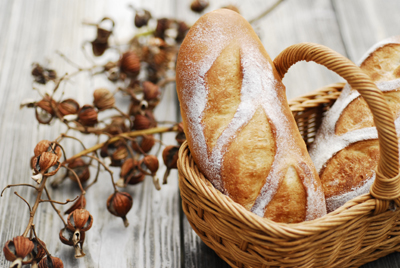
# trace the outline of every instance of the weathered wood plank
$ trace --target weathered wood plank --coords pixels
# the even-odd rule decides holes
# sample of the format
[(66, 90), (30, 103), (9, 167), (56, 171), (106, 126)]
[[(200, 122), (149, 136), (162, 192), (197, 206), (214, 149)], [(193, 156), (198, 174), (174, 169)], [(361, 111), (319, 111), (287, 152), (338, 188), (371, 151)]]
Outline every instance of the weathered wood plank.
[[(54, 53), (57, 48), (74, 61), (85, 66), (89, 66), (80, 49), (83, 40), (94, 38), (94, 29), (82, 25), (82, 21), (96, 22), (106, 15), (115, 19), (117, 24), (116, 35), (117, 41), (126, 41), (133, 32), (133, 12), (127, 8), (128, 4), (147, 7), (156, 17), (173, 15), (173, 1), (129, 1), (125, 0), (113, 1), (109, 0), (95, 1), (23, 1), (16, 1), (0, 1), (0, 32), (3, 36), (0, 40), (0, 123), (2, 127), (0, 131), (0, 189), (4, 188), (7, 184), (23, 182), (32, 183), (30, 176), (29, 161), (35, 145), (39, 140), (56, 138), (65, 128), (59, 124), (38, 127), (32, 110), (19, 110), (19, 102), (28, 97), (38, 99), (38, 94), (31, 89), (30, 69), (32, 61), (44, 62), (46, 58), (51, 59), (50, 66), (55, 67), (62, 72), (74, 70)], [(155, 190), (149, 177), (143, 184), (125, 189), (134, 197), (134, 204), (128, 216), (131, 225), (125, 229), (120, 219), (113, 216), (106, 211), (106, 199), (112, 192), (108, 173), (102, 173), (98, 183), (87, 193), (87, 208), (94, 217), (94, 225), (87, 235), (84, 247), (87, 257), (77, 260), (73, 257), (73, 250), (60, 242), (57, 236), (63, 225), (49, 205), (41, 205), (35, 218), (35, 222), (39, 237), (45, 241), (52, 254), (63, 259), (65, 267), (180, 267), (179, 198), (176, 172), (172, 173), (169, 184), (164, 186), (160, 192)], [(27, 223), (29, 215), (26, 205), (11, 193), (16, 191), (33, 203), (34, 191), (26, 188), (17, 188), (6, 191), (0, 203), (0, 244), (4, 245), (5, 241), (22, 233)], [(65, 97), (72, 97), (82, 104), (92, 102), (92, 91), (101, 83), (91, 79), (86, 74), (75, 78), (65, 86)], [(176, 97), (173, 85), (166, 89), (163, 101), (156, 110), (156, 116), (159, 121), (176, 121)], [(59, 201), (75, 197), (79, 192), (71, 182), (65, 182), (60, 189), (50, 190), (53, 198)], [(75, 142), (64, 142), (69, 157), (81, 149)], [(162, 135), (166, 144), (175, 143), (174, 134)], [(7, 267), (8, 263), (0, 254), (0, 267)], [(94, 140), (83, 138), (88, 146), (93, 145)], [(163, 175), (165, 168), (160, 168), (159, 177)], [(118, 179), (119, 171), (115, 171), (114, 178)]]

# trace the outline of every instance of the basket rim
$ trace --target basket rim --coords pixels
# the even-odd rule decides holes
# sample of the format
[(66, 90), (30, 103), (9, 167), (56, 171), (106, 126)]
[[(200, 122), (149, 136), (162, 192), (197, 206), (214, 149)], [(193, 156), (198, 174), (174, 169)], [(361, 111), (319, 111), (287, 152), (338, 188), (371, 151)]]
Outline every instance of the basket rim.
[[(318, 232), (327, 231), (333, 228), (341, 225), (357, 215), (372, 215), (376, 207), (376, 199), (369, 193), (364, 194), (353, 199), (347, 202), (342, 206), (334, 211), (314, 220), (299, 222), (301, 223), (283, 223), (275, 222), (269, 219), (260, 217), (252, 212), (247, 210), (241, 205), (237, 203), (230, 198), (219, 191), (210, 183), (198, 169), (196, 164), (191, 156), (187, 141), (181, 145), (178, 160), (179, 182), (180, 188), (186, 187), (185, 180), (193, 186), (197, 190), (201, 192), (208, 197), (207, 199), (214, 204), (218, 204), (218, 207), (227, 209), (236, 218), (243, 218), (239, 221), (253, 228), (268, 233), (275, 233), (275, 237), (282, 237), (282, 235), (290, 238), (297, 239), (314, 234), (317, 228)], [(383, 212), (384, 213), (393, 213), (396, 209)], [(195, 177), (193, 174), (188, 176), (189, 172), (194, 172)], [(181, 195), (183, 194), (181, 189)]]

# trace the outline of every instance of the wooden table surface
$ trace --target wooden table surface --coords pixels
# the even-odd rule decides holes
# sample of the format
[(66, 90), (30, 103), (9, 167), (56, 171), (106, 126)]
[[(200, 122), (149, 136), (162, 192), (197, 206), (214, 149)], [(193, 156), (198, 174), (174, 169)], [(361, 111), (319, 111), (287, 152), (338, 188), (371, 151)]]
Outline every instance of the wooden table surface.
[[(155, 17), (174, 17), (192, 24), (200, 16), (189, 11), (190, 0), (31, 0), (0, 0), (0, 188), (16, 183), (31, 183), (29, 161), (36, 143), (43, 139), (53, 140), (65, 129), (63, 125), (57, 123), (50, 126), (38, 126), (32, 109), (19, 109), (19, 103), (26, 98), (39, 98), (37, 93), (32, 89), (31, 62), (48, 62), (49, 66), (66, 72), (71, 67), (54, 52), (58, 49), (76, 62), (87, 64), (80, 48), (83, 41), (94, 39), (94, 29), (81, 25), (83, 21), (96, 22), (105, 16), (113, 17), (117, 23), (116, 38), (122, 43), (135, 33), (132, 10), (127, 8), (128, 4), (149, 9)], [(130, 223), (129, 228), (124, 228), (121, 220), (109, 214), (105, 207), (107, 197), (112, 193), (106, 172), (102, 174), (99, 181), (87, 195), (88, 203), (87, 208), (94, 217), (94, 225), (87, 235), (84, 247), (87, 257), (80, 259), (73, 258), (73, 249), (60, 243), (58, 236), (62, 224), (48, 203), (41, 205), (35, 218), (35, 224), (40, 238), (45, 241), (52, 254), (62, 259), (66, 267), (229, 267), (214, 252), (203, 244), (191, 228), (181, 210), (177, 176), (175, 171), (170, 177), (168, 185), (164, 185), (159, 192), (155, 190), (150, 179), (139, 185), (128, 187), (127, 191), (133, 195), (134, 204), (128, 216)], [(301, 42), (314, 42), (328, 46), (356, 62), (370, 46), (387, 37), (400, 34), (400, 0), (285, 0), (271, 14), (252, 24), (272, 58), (289, 45)], [(0, 201), (0, 245), (23, 232), (29, 218), (29, 212), (25, 204), (12, 193), (16, 191), (30, 202), (34, 202), (35, 193), (28, 187), (20, 187), (6, 191)], [(326, 69), (313, 63), (299, 63), (290, 70), (284, 81), (289, 99), (334, 82), (341, 81), (339, 77)], [(246, 19), (252, 19), (273, 4), (274, 0), (258, 0), (238, 1), (210, 0), (211, 4), (207, 11), (232, 3), (237, 5)], [(66, 96), (74, 96), (80, 103), (91, 102), (93, 89), (98, 85), (83, 75), (65, 86)], [(166, 89), (162, 104), (156, 110), (157, 119), (177, 121), (179, 117), (174, 86)], [(50, 192), (55, 200), (64, 200), (75, 197), (79, 192), (73, 184), (67, 182), (61, 187)], [(400, 267), (400, 254), (395, 253), (363, 266), (368, 267)], [(81, 148), (72, 141), (64, 144), (74, 154)], [(165, 143), (174, 143), (174, 134), (162, 136)], [(8, 267), (9, 263), (0, 255), (0, 267)], [(94, 144), (92, 140), (85, 138), (85, 142)], [(161, 177), (164, 169), (160, 169)]]

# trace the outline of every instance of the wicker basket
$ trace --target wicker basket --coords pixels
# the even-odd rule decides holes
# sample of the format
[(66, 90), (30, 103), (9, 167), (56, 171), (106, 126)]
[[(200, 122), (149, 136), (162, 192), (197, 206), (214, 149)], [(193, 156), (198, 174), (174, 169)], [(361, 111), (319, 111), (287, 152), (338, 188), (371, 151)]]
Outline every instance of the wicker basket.
[[(382, 94), (364, 73), (350, 61), (339, 54), (323, 46), (307, 43), (303, 43), (286, 48), (273, 62), (282, 78), (290, 66), (300, 60), (313, 61), (323, 65), (339, 74), (358, 90), (370, 106), (378, 131), (381, 156), (378, 166), (376, 179), (369, 193), (355, 198), (333, 212), (321, 218), (311, 221), (294, 224), (277, 223), (251, 213), (214, 188), (199, 171), (191, 156), (187, 143), (183, 144), (180, 151), (178, 164), (179, 180), (183, 209), (193, 229), (208, 246), (233, 267), (356, 267), (379, 258), (400, 249), (400, 210), (395, 208), (399, 207), (400, 186), (398, 174), (399, 167), (397, 138), (392, 114), (387, 106)], [(290, 105), (302, 135), (307, 144), (311, 142), (320, 123), (322, 112), (331, 106), (340, 93), (344, 83), (338, 83), (291, 101)]]

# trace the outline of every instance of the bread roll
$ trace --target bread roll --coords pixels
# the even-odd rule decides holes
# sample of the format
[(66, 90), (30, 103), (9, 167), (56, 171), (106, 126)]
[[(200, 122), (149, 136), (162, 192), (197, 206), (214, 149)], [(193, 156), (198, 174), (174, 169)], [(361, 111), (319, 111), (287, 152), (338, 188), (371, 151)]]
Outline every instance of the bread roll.
[(280, 222), (297, 222), (314, 219), (322, 216), (326, 213), (324, 196), (318, 176), (306, 149), (286, 100), (285, 89), (268, 54), (248, 22), (237, 13), (226, 9), (221, 9), (209, 13), (201, 17), (191, 28), (180, 48), (176, 71), (177, 88), (184, 128), (191, 153), (200, 170), (211, 183), (220, 191), (249, 210), (260, 216)]
[[(317, 134), (315, 141), (310, 149), (310, 154), (319, 173), (324, 190), (328, 212), (335, 210), (354, 197), (368, 192), (375, 178), (375, 171), (379, 158), (379, 149), (376, 129), (373, 122), (373, 117), (366, 102), (357, 91), (346, 85), (337, 101), (327, 113)], [(360, 68), (369, 75), (383, 93), (394, 116), (397, 130), (399, 134), (400, 120), (399, 116), (400, 104), (400, 36), (381, 41), (367, 52), (360, 62)]]

